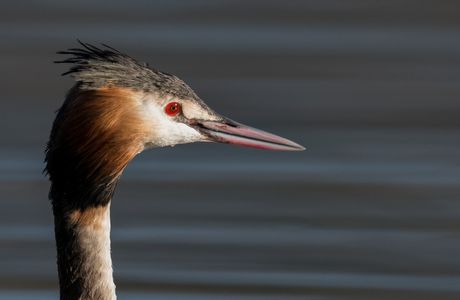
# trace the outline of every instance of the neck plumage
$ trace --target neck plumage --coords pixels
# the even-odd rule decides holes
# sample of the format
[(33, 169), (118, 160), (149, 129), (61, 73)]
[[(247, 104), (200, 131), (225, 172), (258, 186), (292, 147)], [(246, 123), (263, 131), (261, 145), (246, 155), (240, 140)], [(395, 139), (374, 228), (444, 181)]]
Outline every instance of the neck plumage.
[(78, 85), (69, 93), (54, 122), (46, 155), (46, 170), (52, 183), (49, 196), (53, 207), (61, 299), (95, 299), (102, 300), (115, 299), (115, 286), (113, 282), (110, 249), (110, 204), (114, 190), (123, 170), (131, 159), (143, 149), (143, 135), (135, 121), (136, 117), (133, 113), (133, 101), (129, 101), (132, 92), (123, 89), (109, 88), (88, 91), (80, 89)]
[(111, 300), (116, 299), (115, 292), (115, 287), (112, 275), (112, 266), (110, 248), (110, 204), (103, 206), (87, 208), (84, 210), (75, 210), (65, 213), (55, 207), (54, 209), (55, 223), (55, 231), (57, 250), (57, 259), (59, 278), (61, 299), (90, 299)]

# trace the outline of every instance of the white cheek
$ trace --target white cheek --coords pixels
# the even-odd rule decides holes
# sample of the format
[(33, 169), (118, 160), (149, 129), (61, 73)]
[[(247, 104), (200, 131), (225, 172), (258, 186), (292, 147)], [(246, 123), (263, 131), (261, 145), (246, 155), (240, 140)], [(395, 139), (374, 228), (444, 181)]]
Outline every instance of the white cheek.
[(151, 134), (147, 138), (146, 144), (155, 147), (172, 146), (178, 144), (197, 142), (198, 141), (203, 140), (203, 136), (199, 132), (185, 124), (176, 121), (172, 118), (166, 115), (161, 107), (160, 107), (153, 101), (145, 101), (142, 107), (142, 114), (144, 115), (146, 122), (151, 129)]

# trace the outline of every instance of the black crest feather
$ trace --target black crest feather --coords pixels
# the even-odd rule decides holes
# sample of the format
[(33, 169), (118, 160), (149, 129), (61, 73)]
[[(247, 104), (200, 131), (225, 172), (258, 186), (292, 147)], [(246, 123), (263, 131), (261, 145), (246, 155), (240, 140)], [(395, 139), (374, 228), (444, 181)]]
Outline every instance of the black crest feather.
[(78, 41), (82, 48), (71, 48), (67, 50), (56, 53), (71, 56), (63, 60), (55, 61), (55, 63), (65, 63), (74, 65), (62, 75), (72, 75), (83, 89), (96, 89), (105, 86), (113, 86), (130, 88), (136, 90), (141, 90), (150, 92), (155, 91), (165, 94), (170, 94), (182, 98), (199, 99), (192, 89), (183, 81), (176, 76), (150, 68), (145, 64), (140, 63), (130, 56), (119, 51), (114, 48), (104, 44), (100, 48), (90, 44)]

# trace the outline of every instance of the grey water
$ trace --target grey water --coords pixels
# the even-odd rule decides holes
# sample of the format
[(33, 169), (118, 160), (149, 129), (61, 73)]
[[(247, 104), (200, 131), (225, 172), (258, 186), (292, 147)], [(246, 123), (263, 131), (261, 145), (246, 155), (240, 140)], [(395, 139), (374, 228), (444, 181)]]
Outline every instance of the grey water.
[(87, 42), (109, 44), (155, 67), (182, 77), (215, 110), (235, 120), (285, 136), (305, 146), (307, 151), (296, 153), (267, 152), (215, 144), (184, 145), (142, 153), (127, 168), (112, 202), (112, 248), (115, 281), (120, 299), (460, 299), (460, 66), (460, 15), (457, 1), (112, 1), (110, 5), (91, 1), (67, 2), (66, 1), (4, 2), (0, 11), (0, 61), (1, 71), (0, 133), (0, 299), (57, 299), (58, 295), (52, 216), (47, 196), (49, 184), (43, 173), (43, 152), (54, 115), (73, 80), (59, 76), (67, 67), (51, 63), (60, 57), (54, 52), (77, 46), (76, 38)]

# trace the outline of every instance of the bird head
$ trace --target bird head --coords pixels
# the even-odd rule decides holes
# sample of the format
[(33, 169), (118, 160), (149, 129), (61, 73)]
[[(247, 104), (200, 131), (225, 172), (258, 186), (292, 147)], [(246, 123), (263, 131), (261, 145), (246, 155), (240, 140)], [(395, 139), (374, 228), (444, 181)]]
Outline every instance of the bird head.
[[(110, 199), (119, 176), (130, 161), (140, 152), (147, 148), (160, 147), (196, 142), (218, 142), (272, 150), (304, 150), (302, 146), (286, 139), (233, 121), (217, 113), (205, 104), (190, 87), (176, 76), (153, 69), (106, 45), (101, 48), (80, 42), (82, 47), (59, 52), (71, 56), (57, 63), (72, 63), (70, 70), (63, 74), (70, 74), (77, 82), (69, 92), (54, 121), (46, 153), (46, 170), (52, 182), (51, 198), (69, 197), (94, 199), (92, 203), (104, 203)], [(68, 203), (88, 204), (69, 200)]]
[[(146, 64), (142, 64), (125, 54), (105, 45), (102, 49), (91, 45), (79, 42), (83, 47), (57, 53), (72, 55), (60, 63), (73, 63), (72, 69), (63, 74), (71, 74), (77, 81), (77, 87), (73, 90), (77, 95), (86, 94), (85, 100), (87, 104), (81, 104), (90, 108), (79, 108), (83, 113), (92, 110), (90, 123), (100, 123), (98, 127), (108, 127), (105, 125), (119, 122), (120, 129), (128, 135), (127, 140), (137, 140), (142, 148), (159, 147), (195, 142), (216, 142), (233, 144), (262, 149), (296, 151), (305, 149), (298, 144), (286, 139), (236, 122), (217, 113), (202, 101), (189, 86), (176, 76), (149, 68)], [(130, 132), (129, 127), (134, 138), (129, 138)], [(110, 99), (105, 101), (101, 97)]]

